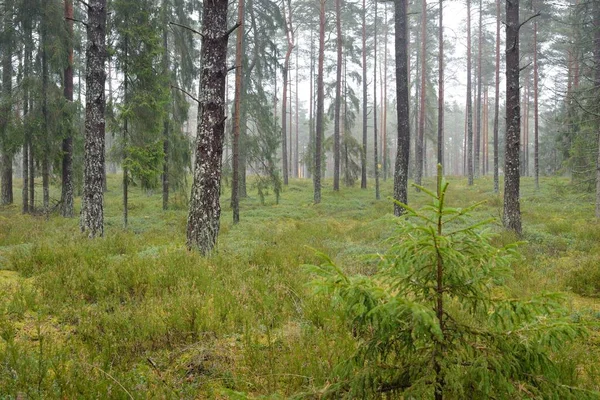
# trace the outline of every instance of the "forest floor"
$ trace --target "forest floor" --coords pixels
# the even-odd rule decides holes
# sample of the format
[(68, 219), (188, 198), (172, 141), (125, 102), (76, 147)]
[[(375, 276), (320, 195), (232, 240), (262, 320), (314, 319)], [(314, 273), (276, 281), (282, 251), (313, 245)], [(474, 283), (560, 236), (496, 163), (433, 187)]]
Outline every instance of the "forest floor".
[[(325, 182), (322, 204), (312, 205), (312, 181), (292, 180), (277, 205), (271, 193), (262, 205), (255, 188), (248, 187), (249, 197), (241, 201), (241, 223), (234, 227), (227, 193), (222, 197), (223, 211), (218, 250), (207, 259), (185, 249), (186, 195), (171, 195), (172, 210), (162, 211), (162, 193), (147, 194), (136, 188), (131, 189), (128, 230), (122, 229), (120, 176), (110, 176), (105, 201), (105, 238), (90, 240), (79, 232), (78, 220), (20, 214), (20, 188), (14, 206), (0, 208), (0, 399), (151, 398), (284, 398), (303, 393), (313, 398), (334, 378), (336, 365), (351, 355), (356, 345), (342, 314), (324, 295), (315, 295), (305, 264), (318, 263), (317, 251), (329, 255), (347, 272), (368, 274), (377, 266), (368, 255), (384, 251), (398, 221), (392, 214), (392, 179), (382, 183), (382, 200), (376, 202), (372, 188), (365, 191), (355, 187), (333, 192), (330, 180)], [(591, 324), (591, 335), (571, 345), (555, 358), (577, 365), (577, 385), (600, 391), (600, 291), (600, 223), (594, 220), (593, 195), (575, 191), (565, 178), (544, 178), (537, 193), (530, 178), (524, 178), (522, 190), (522, 207), (525, 244), (519, 248), (523, 258), (514, 264), (514, 278), (509, 284), (510, 296), (523, 297), (544, 292), (564, 291), (567, 307), (574, 320)], [(486, 202), (474, 212), (473, 220), (496, 219), (491, 228), (498, 232), (497, 245), (506, 244), (517, 238), (501, 229), (502, 198), (493, 192), (492, 178), (477, 178), (475, 186), (467, 187), (465, 179), (450, 177), (449, 203), (461, 208), (482, 200)], [(408, 202), (417, 207), (429, 199), (411, 188)], [(590, 273), (575, 275), (573, 271), (590, 268)], [(55, 187), (51, 196), (60, 197)], [(433, 187), (431, 178), (424, 185)]]

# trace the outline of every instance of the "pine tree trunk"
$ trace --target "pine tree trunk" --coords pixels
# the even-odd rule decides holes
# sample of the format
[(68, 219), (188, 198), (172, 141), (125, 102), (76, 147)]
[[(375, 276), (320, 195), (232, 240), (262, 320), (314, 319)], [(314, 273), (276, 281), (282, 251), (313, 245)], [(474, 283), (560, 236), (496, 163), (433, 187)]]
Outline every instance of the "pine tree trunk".
[(439, 0), (439, 39), (438, 74), (439, 74), (438, 81), (438, 118), (437, 163), (442, 165), (442, 171), (445, 171), (444, 166), (444, 46), (443, 23), (443, 0)]
[(11, 2), (5, 1), (3, 5), (4, 9), (4, 14), (2, 22), (3, 39), (5, 43), (2, 50), (2, 90), (0, 98), (0, 147), (1, 145), (0, 164), (1, 171), (0, 178), (0, 204), (4, 205), (13, 204), (12, 173), (12, 155), (8, 148), (2, 146), (2, 142), (7, 140), (6, 136), (8, 132), (9, 122), (11, 118), (12, 108), (12, 43), (13, 23), (12, 18), (13, 14)]
[(236, 35), (236, 56), (235, 91), (233, 125), (232, 184), (231, 204), (233, 213), (233, 224), (239, 223), (239, 159), (240, 151), (239, 147), (240, 135), (240, 124), (242, 85), (242, 76), (243, 72), (242, 59), (242, 50), (244, 31), (244, 0), (239, 0), (238, 5), (238, 22), (239, 26)]
[[(72, 120), (68, 119), (70, 123), (67, 129), (67, 134), (62, 143), (62, 182), (61, 205), (61, 216), (70, 218), (74, 216), (73, 170), (73, 129)], [(65, 17), (67, 26), (67, 30), (71, 41), (68, 50), (68, 64), (64, 72), (64, 95), (67, 102), (73, 104), (73, 50), (72, 41), (74, 40), (73, 33), (73, 5), (72, 0), (64, 0), (65, 12)]]
[(366, 0), (363, 0), (362, 5), (362, 77), (363, 75), (362, 84), (363, 97), (362, 102), (362, 138), (361, 161), (361, 189), (367, 189), (367, 172), (366, 157), (368, 140), (367, 139), (368, 116), (367, 107), (368, 99), (367, 70), (367, 60), (366, 37)]
[(107, 53), (106, 48), (106, 0), (90, 0), (88, 8), (87, 34), (88, 40), (86, 51), (86, 89), (85, 149), (84, 154), (84, 191), (83, 195), (80, 225), (82, 232), (87, 232), (90, 237), (103, 236), (103, 180), (105, 160), (104, 155), (105, 125), (105, 62)]
[(388, 54), (388, 33), (389, 31), (388, 22), (387, 3), (384, 3), (385, 16), (384, 33), (384, 58), (383, 77), (382, 82), (383, 86), (382, 95), (382, 121), (381, 125), (382, 135), (382, 153), (383, 177), (384, 181), (388, 179), (389, 170), (388, 166), (389, 162), (387, 140), (387, 107), (388, 103), (387, 98), (387, 76)]
[(424, 157), (425, 115), (426, 91), (426, 45), (427, 5), (426, 0), (422, 0), (421, 19), (421, 56), (420, 98), (419, 109), (418, 136), (415, 156), (416, 160), (415, 167), (415, 181), (418, 186), (422, 184)]
[[(30, 178), (29, 161), (32, 156), (30, 149), (30, 133), (26, 129), (24, 133), (23, 156), (23, 176), (22, 199), (22, 209), (23, 213), (28, 213), (33, 211), (29, 205), (29, 183)], [(24, 56), (23, 77), (23, 81), (27, 81), (29, 80), (32, 55), (32, 41), (31, 32), (32, 30), (28, 22), (24, 22)], [(29, 113), (30, 107), (30, 96), (28, 87), (23, 87), (23, 101), (24, 119), (26, 119)]]
[[(164, 157), (163, 162), (162, 185), (162, 206), (165, 211), (169, 209), (169, 193), (170, 189), (169, 178), (169, 170), (170, 132), (170, 126), (169, 122), (170, 118), (169, 111), (169, 106), (167, 106), (167, 110), (163, 124), (163, 149)], [(167, 9), (168, 5), (166, 0), (163, 0), (163, 44), (164, 48), (163, 59), (163, 67), (164, 69), (163, 74), (168, 77), (170, 73), (168, 30), (168, 26)]]
[(500, 4), (500, 0), (496, 0), (496, 49), (495, 72), (495, 101), (493, 133), (494, 159), (494, 192), (499, 193), (499, 100), (500, 78), (500, 26), (501, 20), (500, 11), (501, 13)]
[(519, 0), (506, 0), (506, 86), (506, 121), (507, 125), (506, 136), (505, 165), (505, 182), (503, 223), (506, 228), (521, 235), (520, 192), (520, 170), (519, 166), (520, 130), (520, 82), (519, 77), (520, 73), (519, 58)]
[(339, 191), (340, 173), (340, 126), (341, 104), (341, 87), (342, 65), (342, 47), (343, 45), (341, 25), (341, 0), (335, 0), (336, 27), (337, 43), (336, 42), (337, 52), (336, 79), (335, 98), (334, 123), (334, 178), (333, 187), (334, 191)]
[(474, 174), (476, 177), (480, 176), (481, 166), (481, 153), (482, 125), (481, 121), (482, 115), (482, 49), (483, 42), (482, 21), (482, 0), (479, 0), (479, 18), (478, 41), (477, 79), (477, 89), (476, 122), (476, 128), (474, 156)]
[[(282, 159), (283, 181), (284, 185), (288, 185), (289, 181), (289, 166), (287, 136), (287, 110), (288, 100), (287, 96), (288, 86), (288, 75), (290, 67), (290, 57), (294, 47), (294, 41), (292, 21), (291, 0), (284, 0), (284, 15), (286, 19), (285, 24), (285, 29), (288, 46), (283, 67), (283, 79), (282, 112)], [(286, 15), (286, 1), (288, 11)]]
[(320, 0), (319, 25), (319, 51), (317, 73), (317, 98), (316, 121), (315, 144), (315, 162), (313, 179), (314, 189), (314, 203), (317, 204), (321, 202), (321, 175), (322, 141), (324, 134), (324, 126), (323, 122), (324, 116), (324, 62), (325, 40), (326, 19), (325, 18), (325, 0)]
[(197, 249), (204, 255), (211, 253), (216, 243), (219, 231), (221, 207), (219, 197), (221, 179), (225, 121), (225, 79), (227, 72), (227, 45), (228, 41), (227, 26), (227, 0), (204, 0), (202, 30), (200, 90), (201, 96), (198, 109), (198, 122), (194, 174), (187, 225), (187, 249)]
[(374, 39), (373, 62), (373, 102), (373, 129), (374, 141), (373, 145), (374, 153), (375, 181), (375, 196), (376, 200), (380, 200), (380, 194), (379, 175), (380, 165), (378, 157), (378, 144), (377, 121), (377, 22), (377, 0), (374, 0), (374, 17), (375, 21), (374, 28)]
[(539, 191), (539, 81), (538, 58), (538, 47), (537, 40), (538, 26), (537, 19), (534, 23), (534, 167), (535, 185), (535, 189)]
[(49, 176), (50, 172), (49, 167), (50, 139), (48, 107), (48, 96), (49, 74), (48, 69), (47, 38), (48, 34), (47, 29), (47, 23), (43, 17), (40, 26), (40, 47), (42, 63), (42, 133), (43, 137), (42, 144), (43, 148), (42, 161), (42, 177), (43, 199), (43, 209), (44, 215), (48, 216), (49, 210)]
[[(409, 101), (408, 72), (407, 35), (407, 4), (408, 0), (395, 0), (395, 40), (396, 74), (396, 81), (398, 130), (397, 149), (395, 165), (394, 188), (394, 199), (408, 205), (408, 173), (410, 150)], [(397, 217), (404, 213), (404, 208), (395, 203), (394, 208), (394, 213)]]
[(473, 122), (472, 99), (472, 80), (471, 76), (472, 72), (471, 39), (471, 0), (467, 0), (467, 111), (467, 158), (467, 166), (468, 182), (469, 186), (473, 185), (474, 181), (473, 149)]
[[(600, 94), (600, 2), (594, 2), (593, 10), (594, 14), (593, 22), (595, 31), (594, 38), (594, 55), (595, 73), (594, 84), (596, 91), (596, 95)], [(597, 135), (598, 139), (598, 150), (596, 172), (596, 200), (595, 215), (597, 219), (600, 218), (600, 122)], [(600, 109), (598, 100), (595, 101), (597, 105), (596, 110)], [(597, 115), (600, 114), (597, 110)]]
[(299, 179), (300, 173), (299, 167), (300, 163), (299, 156), (299, 109), (299, 71), (300, 69), (298, 61), (299, 55), (299, 49), (296, 49), (296, 57), (295, 90), (296, 88), (295, 97), (295, 101), (296, 107), (295, 112), (295, 143), (294, 166), (294, 176)]
[[(128, 226), (128, 195), (129, 173), (128, 166), (127, 166), (129, 146), (128, 118), (127, 115), (124, 119), (123, 138), (123, 177), (122, 181), (123, 199), (123, 226), (126, 230)], [(129, 80), (128, 67), (128, 62), (129, 40), (128, 36), (125, 36), (124, 43), (124, 64), (123, 73), (124, 77), (123, 90), (123, 101), (126, 106), (129, 106), (128, 101), (129, 94), (128, 87)]]

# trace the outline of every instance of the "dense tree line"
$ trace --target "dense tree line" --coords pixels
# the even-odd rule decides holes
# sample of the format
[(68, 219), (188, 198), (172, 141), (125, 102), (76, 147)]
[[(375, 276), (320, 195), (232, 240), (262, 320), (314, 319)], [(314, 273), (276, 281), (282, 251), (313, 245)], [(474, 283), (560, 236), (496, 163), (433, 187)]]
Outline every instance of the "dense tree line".
[[(261, 199), (272, 190), (278, 199), (291, 178), (313, 178), (316, 204), (320, 202), (323, 179), (332, 177), (334, 191), (358, 181), (379, 199), (379, 181), (394, 173), (394, 197), (407, 204), (409, 176), (418, 184), (441, 163), (447, 174), (465, 174), (471, 185), (482, 176), (493, 175), (496, 190), (500, 191), (500, 177), (504, 175), (505, 226), (520, 233), (519, 181), (522, 176), (534, 176), (538, 188), (540, 174), (567, 173), (582, 190), (594, 190), (598, 181), (597, 54), (597, 14), (594, 1), (529, 2), (480, 0), (461, 3), (466, 30), (450, 33), (444, 29), (444, 2), (394, 1), (392, 18), (386, 3), (365, 0), (361, 3), (257, 0), (239, 1), (223, 11), (218, 27), (206, 19), (210, 6), (189, 0), (114, 0), (106, 2), (6, 0), (2, 2), (0, 138), (2, 204), (14, 203), (14, 177), (22, 178), (22, 210), (26, 213), (59, 211), (66, 217), (74, 216), (74, 197), (82, 195), (81, 226), (92, 236), (103, 235), (102, 200), (107, 171), (123, 173), (123, 224), (128, 225), (128, 194), (132, 184), (146, 191), (162, 189), (164, 210), (169, 208), (169, 191), (185, 188), (186, 176), (193, 171), (188, 244), (209, 253), (216, 242), (223, 177), (232, 186), (231, 201), (235, 222), (240, 221), (240, 200), (248, 195), (247, 176), (252, 176)], [(218, 40), (224, 54), (211, 62), (203, 41)], [(50, 182), (58, 182), (62, 188), (60, 198), (51, 198)], [(457, 48), (452, 38), (466, 41), (466, 54)], [(200, 223), (197, 214), (202, 207), (211, 222)], [(205, 29), (218, 29), (222, 38), (210, 38)], [(218, 78), (209, 78), (208, 68), (219, 69)], [(454, 94), (459, 86), (466, 88), (466, 97)], [(213, 172), (209, 191), (205, 175)], [(501, 21), (506, 20), (506, 34), (502, 36)], [(209, 230), (200, 234), (195, 224)]]

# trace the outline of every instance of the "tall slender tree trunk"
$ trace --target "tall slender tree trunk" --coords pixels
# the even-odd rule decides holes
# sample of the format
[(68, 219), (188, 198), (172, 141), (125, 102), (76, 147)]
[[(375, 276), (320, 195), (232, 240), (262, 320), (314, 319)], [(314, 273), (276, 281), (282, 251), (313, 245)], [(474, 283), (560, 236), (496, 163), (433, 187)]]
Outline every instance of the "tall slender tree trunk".
[(535, 189), (539, 191), (539, 81), (538, 58), (538, 45), (537, 40), (538, 28), (537, 19), (534, 23), (534, 167), (535, 185)]
[[(63, 217), (73, 217), (74, 213), (73, 174), (73, 167), (72, 163), (73, 157), (73, 135), (74, 127), (69, 117), (69, 124), (66, 135), (62, 142), (62, 182), (61, 205), (61, 213)], [(64, 0), (65, 14), (65, 21), (69, 35), (69, 41), (67, 66), (64, 72), (64, 95), (67, 102), (73, 103), (73, 36), (73, 5), (72, 0)]]
[[(129, 173), (127, 164), (128, 154), (128, 143), (129, 139), (128, 124), (128, 117), (124, 117), (123, 144), (123, 179), (122, 183), (123, 193), (123, 224), (124, 228), (128, 228), (128, 193)], [(124, 104), (128, 107), (128, 84), (129, 80), (128, 69), (128, 49), (129, 39), (126, 35), (125, 40), (124, 58), (125, 59), (123, 75), (124, 73)]]
[[(48, 67), (47, 38), (48, 34), (46, 16), (42, 15), (42, 20), (40, 26), (40, 47), (42, 63), (42, 131), (43, 138), (42, 143), (43, 148), (42, 161), (42, 177), (43, 199), (43, 209), (44, 215), (48, 216), (49, 210), (49, 185), (50, 165), (49, 161), (50, 145), (49, 117), (48, 112), (48, 94), (49, 76)], [(47, 8), (47, 4), (41, 8), (44, 15)]]
[(5, 1), (3, 5), (4, 9), (4, 14), (1, 18), (3, 37), (4, 42), (2, 52), (2, 90), (0, 98), (0, 166), (1, 170), (0, 179), (0, 204), (7, 205), (13, 203), (12, 162), (12, 152), (8, 149), (7, 136), (9, 124), (12, 112), (12, 56), (13, 10), (11, 1)]
[(494, 112), (493, 135), (494, 159), (494, 192), (499, 193), (499, 100), (500, 78), (500, 31), (501, 15), (500, 0), (496, 0), (496, 48), (495, 71), (495, 99)]
[(378, 25), (377, 16), (378, 18), (377, 9), (377, 0), (374, 0), (374, 18), (375, 22), (374, 27), (374, 35), (373, 66), (374, 70), (373, 71), (373, 133), (374, 141), (373, 145), (374, 153), (375, 179), (375, 196), (378, 201), (380, 198), (380, 194), (379, 175), (380, 165), (378, 155), (378, 144), (377, 121), (377, 23)]
[(366, 37), (366, 0), (363, 0), (362, 5), (362, 77), (363, 75), (362, 84), (362, 124), (363, 122), (362, 131), (361, 167), (361, 189), (367, 189), (367, 167), (366, 160), (367, 146), (368, 116), (367, 107), (368, 99), (367, 70), (367, 60)]
[[(162, 179), (162, 206), (165, 211), (169, 209), (169, 190), (170, 192), (169, 175), (170, 129), (170, 104), (166, 106), (165, 119), (163, 123), (163, 154), (164, 152)], [(163, 0), (162, 4), (163, 22), (163, 45), (164, 49), (163, 60), (163, 74), (167, 77), (167, 81), (170, 82), (169, 42), (168, 39), (168, 16), (167, 12), (169, 8), (168, 0)]]
[[(309, 90), (309, 147), (308, 145), (310, 155), (311, 153), (314, 157), (315, 136), (314, 121), (314, 63), (314, 50), (313, 31), (311, 26), (310, 49), (310, 57)], [(308, 167), (307, 169), (309, 172), (310, 170)]]
[(195, 161), (194, 174), (187, 225), (187, 249), (197, 249), (204, 255), (211, 253), (215, 245), (219, 233), (221, 208), (219, 199), (221, 179), (225, 121), (225, 79), (227, 72), (227, 45), (228, 41), (227, 18), (228, 0), (203, 0), (203, 9), (200, 86), (199, 93), (203, 93), (198, 108), (198, 129), (195, 152)]
[(299, 70), (300, 72), (299, 63), (299, 49), (296, 49), (295, 78), (295, 106), (296, 104), (295, 113), (295, 137), (294, 170), (294, 176), (298, 179), (300, 176), (300, 172), (299, 167), (300, 163), (299, 158), (299, 103)]
[(383, 176), (384, 181), (387, 180), (389, 172), (388, 164), (389, 160), (388, 154), (387, 135), (387, 107), (388, 103), (387, 98), (387, 77), (388, 55), (388, 35), (389, 31), (387, 7), (387, 3), (384, 3), (384, 12), (385, 16), (384, 31), (384, 51), (383, 74), (382, 85), (383, 83), (382, 94), (382, 99), (381, 103), (382, 107), (382, 121), (381, 125), (382, 137), (382, 154)]
[[(597, 97), (600, 93), (600, 2), (595, 1), (593, 8), (593, 22), (595, 31), (594, 38), (594, 54), (595, 74), (594, 83)], [(597, 219), (600, 219), (600, 148), (598, 147), (597, 163), (596, 168), (596, 200), (595, 215)], [(600, 146), (600, 120), (597, 116), (598, 121), (598, 129), (597, 138), (599, 146)], [(598, 98), (596, 104), (597, 115), (600, 108)]]
[(426, 98), (426, 77), (427, 73), (426, 68), (426, 53), (427, 49), (426, 45), (427, 7), (427, 0), (421, 0), (422, 7), (421, 12), (421, 60), (420, 99), (419, 110), (418, 135), (415, 158), (416, 157), (415, 181), (417, 185), (421, 185), (424, 167), (425, 118), (426, 114), (425, 110)]
[(442, 165), (442, 171), (444, 171), (444, 46), (443, 23), (443, 0), (439, 0), (439, 39), (438, 37), (439, 45), (438, 68), (439, 77), (438, 78), (438, 118), (437, 163)]
[(474, 181), (473, 149), (473, 122), (472, 99), (472, 75), (471, 26), (471, 0), (467, 0), (467, 111), (466, 109), (467, 115), (467, 166), (468, 182), (469, 186), (473, 185)]
[(476, 122), (476, 128), (474, 156), (474, 174), (477, 178), (480, 174), (481, 166), (481, 152), (482, 126), (481, 122), (482, 114), (482, 76), (483, 78), (482, 69), (482, 57), (483, 35), (482, 25), (483, 5), (482, 0), (479, 0), (479, 16), (478, 39), (478, 49), (477, 72), (477, 89)]
[(507, 95), (506, 108), (506, 117), (507, 129), (506, 134), (505, 171), (504, 207), (503, 220), (504, 226), (520, 235), (522, 230), (521, 224), (520, 201), (520, 170), (519, 166), (520, 130), (520, 82), (519, 77), (520, 73), (519, 58), (519, 0), (506, 0), (506, 7), (506, 91)]
[(317, 73), (317, 101), (316, 120), (314, 174), (313, 178), (314, 190), (314, 203), (317, 204), (321, 202), (321, 176), (322, 140), (324, 132), (323, 120), (324, 116), (324, 62), (325, 40), (326, 19), (325, 18), (325, 0), (320, 0), (319, 25), (319, 51)]
[(103, 178), (105, 161), (104, 156), (105, 124), (105, 62), (107, 53), (106, 48), (106, 0), (90, 0), (88, 8), (86, 60), (86, 109), (84, 163), (84, 191), (83, 195), (80, 225), (82, 232), (87, 232), (90, 237), (103, 236)]
[(340, 173), (340, 127), (341, 105), (341, 92), (342, 66), (343, 62), (342, 57), (342, 49), (343, 43), (341, 25), (341, 0), (335, 0), (336, 28), (336, 33), (337, 37), (336, 41), (337, 53), (336, 78), (335, 99), (334, 122), (334, 172), (333, 187), (334, 191), (339, 191)]
[[(408, 205), (408, 174), (410, 150), (409, 102), (408, 69), (407, 38), (408, 33), (407, 20), (407, 4), (408, 0), (395, 0), (395, 43), (397, 108), (398, 128), (397, 149), (395, 165), (394, 188), (394, 199)], [(399, 217), (406, 210), (401, 206), (395, 203), (394, 208), (394, 214)]]
[[(25, 129), (24, 136), (24, 143), (22, 147), (23, 151), (23, 176), (22, 199), (22, 209), (23, 213), (28, 213), (32, 211), (29, 206), (29, 181), (30, 177), (29, 166), (29, 158), (33, 156), (30, 153), (30, 132)], [(24, 55), (23, 78), (24, 83), (29, 81), (32, 56), (32, 30), (30, 24), (26, 21), (24, 24)], [(28, 86), (24, 85), (23, 90), (23, 115), (24, 119), (28, 118), (30, 107), (30, 96)]]
[(243, 52), (244, 20), (244, 8), (245, 4), (244, 0), (238, 0), (238, 21), (239, 26), (236, 35), (236, 56), (235, 91), (233, 125), (233, 143), (232, 168), (233, 172), (232, 181), (232, 186), (231, 203), (233, 214), (233, 224), (239, 223), (239, 181), (240, 127), (241, 123), (240, 119), (241, 113), (242, 80), (243, 68), (242, 62)]
[[(283, 179), (284, 185), (288, 185), (289, 181), (289, 173), (287, 139), (287, 109), (288, 101), (287, 97), (288, 85), (288, 75), (290, 67), (290, 57), (295, 45), (294, 44), (294, 36), (292, 22), (291, 0), (284, 0), (283, 4), (284, 10), (284, 15), (286, 19), (285, 24), (285, 29), (288, 46), (283, 67), (283, 85), (282, 108), (282, 161)], [(286, 13), (286, 2), (287, 4), (287, 16)]]

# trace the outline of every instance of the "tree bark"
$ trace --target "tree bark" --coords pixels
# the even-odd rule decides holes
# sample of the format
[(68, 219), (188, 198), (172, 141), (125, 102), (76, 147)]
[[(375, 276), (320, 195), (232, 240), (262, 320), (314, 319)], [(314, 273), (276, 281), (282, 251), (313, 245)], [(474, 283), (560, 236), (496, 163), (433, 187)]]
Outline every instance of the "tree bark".
[(438, 79), (438, 141), (437, 163), (442, 166), (442, 171), (444, 171), (444, 46), (443, 23), (443, 0), (439, 0), (439, 46), (438, 69), (439, 76)]
[(210, 254), (215, 246), (219, 231), (221, 207), (219, 198), (221, 178), (225, 120), (225, 79), (227, 72), (226, 62), (228, 37), (227, 30), (227, 0), (204, 0), (203, 5), (202, 40), (201, 53), (200, 98), (198, 110), (198, 120), (194, 174), (187, 225), (187, 249), (197, 249), (204, 255)]
[(376, 200), (380, 200), (380, 195), (379, 174), (380, 166), (378, 154), (378, 143), (377, 120), (377, 23), (378, 25), (377, 16), (377, 0), (374, 0), (374, 32), (373, 69), (373, 119), (373, 132), (374, 142), (373, 146), (374, 152), (375, 184), (375, 196)]
[(467, 111), (466, 109), (467, 115), (467, 163), (468, 185), (472, 186), (474, 182), (473, 148), (473, 122), (472, 99), (472, 72), (471, 39), (471, 0), (467, 0)]
[(313, 180), (314, 188), (314, 203), (317, 204), (321, 202), (321, 174), (322, 142), (324, 131), (323, 121), (324, 115), (324, 62), (325, 40), (325, 0), (320, 0), (319, 25), (319, 51), (317, 73), (317, 100), (316, 121), (315, 144), (315, 163)]
[(362, 86), (363, 95), (362, 104), (362, 138), (361, 161), (361, 189), (367, 189), (367, 166), (366, 157), (368, 141), (367, 140), (368, 116), (367, 107), (368, 99), (367, 70), (367, 60), (366, 37), (366, 0), (363, 0), (362, 5), (362, 77), (363, 75)]
[(427, 60), (426, 53), (427, 49), (426, 46), (427, 38), (426, 34), (427, 16), (427, 4), (426, 0), (421, 0), (422, 5), (421, 14), (421, 85), (420, 101), (419, 110), (419, 118), (418, 135), (415, 158), (416, 157), (415, 181), (417, 185), (421, 185), (423, 173), (424, 155), (425, 117), (426, 91), (426, 58)]
[(12, 55), (13, 11), (11, 2), (5, 0), (4, 5), (4, 13), (2, 21), (5, 45), (2, 50), (2, 92), (0, 98), (0, 166), (1, 170), (0, 179), (0, 204), (7, 205), (13, 203), (12, 164), (12, 152), (9, 147), (7, 134), (12, 111)]
[(507, 95), (506, 106), (506, 120), (507, 124), (505, 158), (505, 180), (503, 220), (504, 226), (520, 235), (522, 231), (520, 207), (520, 161), (519, 157), (520, 139), (520, 82), (519, 77), (520, 73), (519, 60), (519, 0), (506, 0), (506, 91)]
[(334, 178), (333, 187), (334, 191), (339, 191), (340, 173), (340, 126), (341, 104), (342, 64), (342, 49), (343, 43), (341, 25), (341, 0), (336, 0), (335, 3), (336, 25), (336, 32), (337, 38), (336, 42), (337, 52), (336, 78), (335, 99), (334, 122)]
[[(394, 199), (408, 205), (408, 172), (410, 152), (409, 107), (408, 66), (407, 41), (407, 0), (395, 0), (395, 45), (396, 67), (396, 81), (398, 130), (397, 151), (395, 165), (394, 188)], [(399, 217), (406, 210), (401, 206), (395, 203), (394, 208), (394, 214)]]
[[(294, 37), (292, 23), (291, 0), (284, 0), (283, 4), (285, 20), (285, 29), (288, 46), (283, 67), (283, 79), (282, 112), (282, 163), (283, 181), (284, 185), (288, 185), (289, 181), (289, 173), (287, 141), (287, 108), (288, 74), (290, 66), (290, 57), (294, 47)], [(285, 11), (287, 1), (288, 11), (287, 16)]]
[[(169, 111), (169, 105), (167, 108), (163, 125), (163, 149), (164, 157), (163, 162), (162, 185), (162, 206), (165, 211), (169, 209), (169, 194), (170, 190), (169, 175), (170, 130), (170, 126), (169, 122), (170, 118)], [(163, 0), (163, 44), (164, 48), (163, 59), (163, 74), (168, 77), (170, 73), (169, 51), (168, 30), (168, 20), (167, 13), (168, 5), (167, 0)]]
[(239, 26), (236, 35), (236, 57), (235, 90), (234, 107), (232, 163), (232, 189), (231, 202), (233, 214), (233, 224), (239, 223), (239, 161), (240, 151), (239, 147), (240, 135), (240, 126), (242, 86), (242, 78), (243, 70), (242, 59), (244, 28), (244, 0), (239, 0), (238, 5), (238, 21)]
[[(600, 92), (600, 2), (595, 1), (593, 10), (594, 14), (593, 22), (595, 30), (594, 39), (594, 53), (595, 75), (594, 84), (597, 96)], [(596, 170), (596, 200), (595, 215), (597, 219), (600, 219), (600, 147), (598, 147), (597, 163)], [(597, 136), (598, 143), (600, 146), (600, 118), (597, 117), (599, 124)], [(599, 103), (597, 99), (596, 103), (597, 105), (596, 110), (600, 109)], [(597, 115), (600, 114), (597, 110)]]
[(501, 15), (500, 0), (496, 0), (496, 48), (495, 71), (495, 101), (493, 133), (494, 159), (494, 192), (499, 193), (499, 117), (499, 100), (500, 78), (500, 23)]
[[(40, 47), (42, 63), (42, 133), (43, 137), (42, 144), (43, 149), (42, 160), (42, 178), (43, 200), (43, 211), (44, 215), (48, 216), (49, 210), (49, 182), (50, 166), (49, 162), (50, 144), (49, 118), (48, 111), (48, 92), (49, 78), (48, 65), (47, 42), (48, 31), (47, 30), (47, 22), (43, 15), (40, 25)], [(47, 5), (43, 4), (42, 11), (44, 13), (46, 9)]]
[[(62, 142), (62, 181), (61, 204), (61, 216), (70, 218), (74, 216), (73, 172), (73, 128), (72, 121), (69, 114), (69, 124), (66, 135)], [(64, 0), (65, 14), (65, 22), (67, 26), (67, 31), (69, 35), (68, 58), (67, 60), (68, 64), (64, 72), (64, 94), (66, 101), (71, 105), (73, 101), (73, 43), (74, 39), (73, 34), (73, 5), (72, 0)]]
[(477, 72), (477, 89), (476, 122), (476, 128), (474, 156), (474, 174), (476, 177), (480, 176), (481, 170), (481, 162), (482, 122), (482, 79), (482, 57), (483, 35), (482, 26), (483, 22), (482, 20), (483, 4), (481, 0), (479, 2), (479, 16), (478, 39), (478, 49)]
[(86, 59), (86, 109), (84, 163), (84, 191), (83, 195), (80, 225), (82, 232), (87, 232), (90, 237), (103, 236), (103, 178), (105, 162), (104, 153), (105, 127), (105, 62), (107, 54), (106, 47), (106, 0), (89, 0), (88, 10)]
[(537, 40), (538, 28), (537, 19), (534, 23), (534, 167), (535, 185), (535, 189), (539, 191), (539, 81), (538, 58), (538, 45)]

